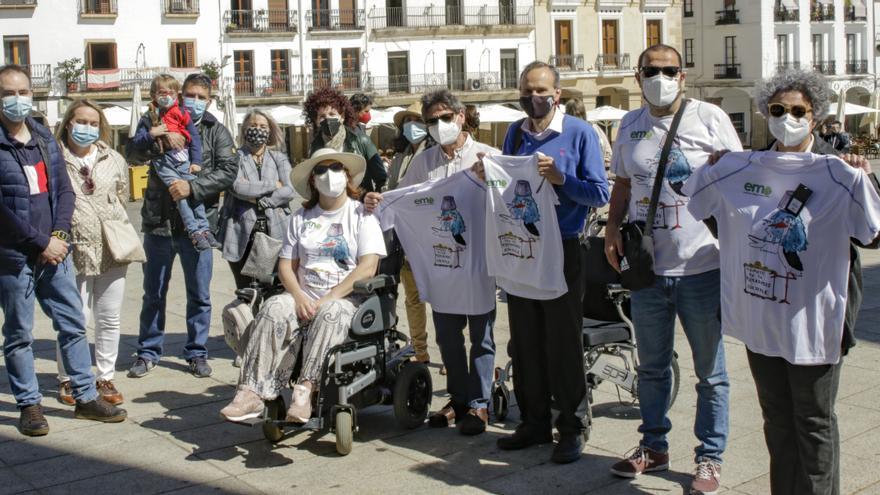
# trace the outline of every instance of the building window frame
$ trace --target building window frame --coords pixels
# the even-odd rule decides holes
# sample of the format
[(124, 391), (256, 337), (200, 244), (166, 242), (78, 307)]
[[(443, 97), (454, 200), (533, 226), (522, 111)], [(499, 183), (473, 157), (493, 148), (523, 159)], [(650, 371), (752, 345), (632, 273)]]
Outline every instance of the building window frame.
[(694, 67), (693, 46), (694, 38), (686, 38), (683, 43), (684, 53), (684, 64), (686, 68), (690, 68)]
[[(198, 67), (197, 46), (197, 40), (193, 39), (168, 39), (169, 47), (169, 68), (194, 68)], [(177, 51), (176, 49), (178, 44), (187, 44), (187, 43), (192, 45), (192, 56), (191, 65), (179, 65), (175, 63), (177, 58)]]

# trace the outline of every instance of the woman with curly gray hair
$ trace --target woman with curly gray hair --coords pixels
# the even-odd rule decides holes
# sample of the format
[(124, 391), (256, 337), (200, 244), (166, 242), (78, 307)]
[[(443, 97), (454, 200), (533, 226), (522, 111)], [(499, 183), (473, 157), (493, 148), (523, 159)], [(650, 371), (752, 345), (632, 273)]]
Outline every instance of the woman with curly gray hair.
[(812, 133), (827, 112), (829, 89), (823, 76), (814, 72), (788, 71), (763, 81), (756, 86), (756, 102), (776, 140), (767, 151), (728, 153), (716, 165), (698, 170), (683, 188), (690, 199), (688, 208), (695, 217), (717, 219), (722, 278), (722, 326), (724, 333), (744, 342), (763, 415), (765, 440), (770, 454), (770, 481), (772, 494), (839, 494), (839, 438), (835, 405), (842, 363), (848, 343), (844, 332), (849, 304), (850, 239), (874, 248), (880, 240), (880, 199), (872, 178), (861, 168), (851, 166), (831, 153), (823, 153), (823, 142)]

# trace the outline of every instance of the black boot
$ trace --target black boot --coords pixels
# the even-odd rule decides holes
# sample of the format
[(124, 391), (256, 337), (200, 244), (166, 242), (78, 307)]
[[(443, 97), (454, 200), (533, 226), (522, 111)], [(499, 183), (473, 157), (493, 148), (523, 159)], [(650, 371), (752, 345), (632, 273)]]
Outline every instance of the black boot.
[(106, 401), (103, 398), (99, 397), (94, 400), (87, 402), (77, 401), (75, 408), (75, 417), (78, 419), (86, 419), (109, 423), (115, 423), (124, 421), (127, 416), (126, 410), (115, 406)]
[(520, 424), (516, 429), (514, 433), (506, 437), (499, 438), (496, 445), (502, 450), (520, 450), (535, 445), (550, 443), (552, 442), (552, 433), (548, 430), (542, 433), (537, 433), (531, 428), (524, 424)]
[(579, 432), (577, 433), (561, 433), (559, 440), (554, 449), (551, 459), (554, 463), (565, 464), (577, 461), (581, 456), (584, 446), (584, 441), (583, 434)]

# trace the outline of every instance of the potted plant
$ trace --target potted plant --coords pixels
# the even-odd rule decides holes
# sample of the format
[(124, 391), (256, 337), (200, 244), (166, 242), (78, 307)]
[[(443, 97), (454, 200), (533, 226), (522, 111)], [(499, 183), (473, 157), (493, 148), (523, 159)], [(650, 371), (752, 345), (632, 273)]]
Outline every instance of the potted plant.
[(68, 91), (74, 91), (77, 89), (79, 82), (85, 73), (85, 69), (81, 59), (77, 58), (71, 58), (58, 63), (55, 69), (57, 76), (65, 82)]
[(216, 89), (217, 82), (220, 76), (221, 68), (220, 63), (213, 59), (200, 65), (200, 71), (210, 78), (212, 82), (212, 86)]

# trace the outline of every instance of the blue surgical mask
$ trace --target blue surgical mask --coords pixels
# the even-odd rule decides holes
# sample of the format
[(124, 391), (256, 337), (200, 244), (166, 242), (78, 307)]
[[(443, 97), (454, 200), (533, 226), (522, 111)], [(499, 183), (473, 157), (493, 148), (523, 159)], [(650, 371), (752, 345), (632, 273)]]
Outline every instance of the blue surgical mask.
[(410, 121), (403, 124), (403, 135), (411, 144), (418, 144), (426, 138), (427, 132), (425, 125), (419, 122)]
[(176, 99), (172, 96), (166, 95), (162, 95), (157, 98), (157, 102), (159, 106), (163, 109), (169, 109), (174, 103)]
[(98, 140), (100, 131), (99, 128), (86, 124), (74, 124), (70, 134), (71, 139), (78, 145), (84, 147), (88, 146)]
[(32, 109), (32, 97), (21, 95), (10, 95), (2, 98), (2, 111), (6, 118), (14, 122), (22, 122), (29, 116)]
[(208, 102), (205, 100), (201, 100), (193, 98), (188, 97), (184, 97), (183, 101), (185, 106), (189, 111), (193, 119), (193, 120), (197, 121), (201, 119), (203, 115), (206, 110)]

